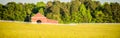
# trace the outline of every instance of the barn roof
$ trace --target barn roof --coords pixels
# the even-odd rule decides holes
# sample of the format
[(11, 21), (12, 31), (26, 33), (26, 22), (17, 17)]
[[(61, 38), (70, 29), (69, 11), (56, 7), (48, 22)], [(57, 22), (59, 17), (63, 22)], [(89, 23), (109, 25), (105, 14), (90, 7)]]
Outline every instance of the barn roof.
[(34, 15), (31, 19), (32, 22), (36, 22), (37, 20), (41, 20), (43, 24), (44, 23), (56, 23), (57, 25), (58, 21), (46, 18), (45, 16), (39, 13), (38, 13)]

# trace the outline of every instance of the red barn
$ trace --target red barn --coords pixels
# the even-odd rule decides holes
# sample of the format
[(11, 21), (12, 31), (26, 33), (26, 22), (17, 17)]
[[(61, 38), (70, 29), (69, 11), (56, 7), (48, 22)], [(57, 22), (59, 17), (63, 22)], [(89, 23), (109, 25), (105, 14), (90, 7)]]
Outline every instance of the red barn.
[(43, 15), (42, 15), (39, 13), (38, 13), (32, 17), (31, 18), (31, 22), (34, 23), (52, 23), (57, 24), (58, 22), (58, 21), (50, 19), (48, 19)]

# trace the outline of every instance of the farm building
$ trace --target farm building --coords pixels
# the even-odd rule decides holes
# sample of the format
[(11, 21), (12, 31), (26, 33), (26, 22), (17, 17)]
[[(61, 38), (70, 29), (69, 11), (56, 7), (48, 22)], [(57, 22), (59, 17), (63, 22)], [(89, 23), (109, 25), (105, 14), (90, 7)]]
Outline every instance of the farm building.
[(45, 16), (39, 13), (35, 14), (32, 18), (31, 16), (31, 22), (34, 23), (52, 23), (57, 24), (58, 22), (58, 21), (46, 18)]

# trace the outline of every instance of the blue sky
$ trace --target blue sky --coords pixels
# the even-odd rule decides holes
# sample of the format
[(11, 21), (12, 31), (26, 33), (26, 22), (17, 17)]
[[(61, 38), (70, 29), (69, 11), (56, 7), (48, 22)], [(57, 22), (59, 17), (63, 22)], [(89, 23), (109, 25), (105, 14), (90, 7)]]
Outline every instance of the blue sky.
[[(45, 2), (46, 4), (47, 1), (51, 1), (49, 0), (0, 0), (0, 3), (3, 4), (7, 4), (9, 2), (13, 1), (17, 3), (21, 2), (22, 3), (35, 3), (41, 1)], [(98, 0), (102, 3), (107, 2), (119, 2), (120, 4), (120, 0)], [(70, 2), (72, 0), (59, 0), (62, 2)], [(50, 0), (52, 1), (54, 0)]]

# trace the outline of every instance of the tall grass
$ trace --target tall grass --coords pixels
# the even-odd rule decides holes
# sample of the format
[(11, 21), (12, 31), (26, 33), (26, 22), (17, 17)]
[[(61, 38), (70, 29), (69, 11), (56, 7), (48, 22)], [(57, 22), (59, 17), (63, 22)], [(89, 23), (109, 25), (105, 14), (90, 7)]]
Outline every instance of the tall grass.
[(50, 24), (37, 24), (23, 23), (9, 22), (0, 22), (0, 38), (120, 38), (120, 24), (88, 24), (90, 23), (86, 24), (88, 23), (84, 24), (77, 24), (73, 25), (69, 24), (62, 25)]

